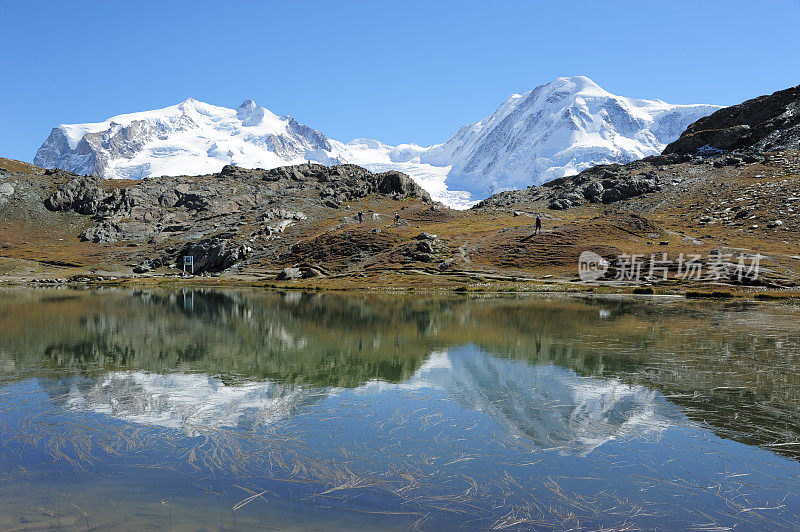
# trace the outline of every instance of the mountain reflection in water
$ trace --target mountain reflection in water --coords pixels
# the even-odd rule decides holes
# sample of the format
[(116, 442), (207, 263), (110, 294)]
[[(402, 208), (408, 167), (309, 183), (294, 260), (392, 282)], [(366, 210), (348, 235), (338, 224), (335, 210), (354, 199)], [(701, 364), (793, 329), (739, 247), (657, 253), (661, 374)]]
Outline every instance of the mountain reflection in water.
[(790, 307), (757, 307), (662, 301), (552, 297), (503, 298), (363, 296), (245, 291), (54, 291), (6, 291), (0, 307), (0, 378), (47, 377), (47, 388), (69, 388), (69, 394), (57, 393), (70, 407), (92, 409), (142, 423), (156, 423), (192, 432), (195, 426), (255, 426), (299, 412), (340, 389), (373, 390), (390, 382), (396, 388), (414, 386), (442, 390), (465, 407), (483, 411), (511, 433), (579, 455), (608, 439), (681, 421), (681, 415), (707, 425), (721, 435), (794, 456), (799, 448), (772, 444), (800, 440), (800, 334), (797, 311)]
[(92, 411), (134, 423), (181, 430), (188, 435), (193, 436), (222, 428), (253, 430), (291, 416), (318, 401), (323, 395), (305, 388), (271, 382), (242, 382), (235, 385), (226, 384), (221, 379), (200, 374), (185, 374), (177, 373), (161, 374), (138, 371), (113, 371), (95, 379), (83, 377), (70, 377), (56, 381), (40, 379), (40, 386), (51, 395), (54, 404), (70, 409)]
[(351, 529), (543, 528), (548, 529), (732, 529), (795, 528), (800, 506), (800, 371), (800, 311), (792, 306), (557, 296), (501, 297), (314, 294), (224, 290), (56, 290), (0, 291), (0, 528), (240, 529), (252, 527)]
[[(626, 385), (615, 379), (580, 377), (572, 371), (551, 365), (530, 365), (524, 362), (494, 358), (470, 346), (443, 352), (434, 352), (408, 380), (398, 383), (373, 380), (353, 389), (354, 393), (371, 398), (387, 391), (441, 390), (465, 408), (476, 410), (490, 417), (510, 435), (527, 438), (540, 447), (557, 448), (564, 454), (584, 455), (615, 437), (643, 437), (684, 421), (679, 409), (664, 399), (659, 393), (638, 385)], [(219, 378), (200, 374), (161, 374), (138, 371), (112, 371), (98, 378), (70, 377), (56, 381), (44, 380), (39, 384), (51, 395), (55, 404), (71, 409), (88, 410), (135, 423), (177, 429), (191, 436), (222, 428), (253, 430), (306, 411), (326, 396), (340, 394), (341, 388), (320, 388), (267, 381), (246, 381), (227, 384)]]

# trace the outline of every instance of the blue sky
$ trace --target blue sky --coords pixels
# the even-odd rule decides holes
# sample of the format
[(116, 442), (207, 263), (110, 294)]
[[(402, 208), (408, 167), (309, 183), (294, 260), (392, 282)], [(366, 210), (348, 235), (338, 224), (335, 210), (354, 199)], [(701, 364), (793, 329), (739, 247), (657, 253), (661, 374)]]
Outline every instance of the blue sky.
[(750, 1), (494, 1), (315, 2), (309, 1), (252, 2), (238, 1), (73, 1), (0, 0), (0, 156), (30, 161), (52, 127), (60, 123), (100, 121), (117, 114), (170, 106), (189, 97), (233, 108), (249, 97), (278, 114), (288, 114), (334, 138), (345, 141), (359, 136), (376, 138), (391, 144), (410, 142), (427, 144), (445, 141), (459, 126), (489, 115), (510, 93), (526, 91), (562, 75), (587, 75), (610, 92), (631, 97), (658, 98), (673, 103), (713, 103), (727, 105), (800, 83), (800, 0)]

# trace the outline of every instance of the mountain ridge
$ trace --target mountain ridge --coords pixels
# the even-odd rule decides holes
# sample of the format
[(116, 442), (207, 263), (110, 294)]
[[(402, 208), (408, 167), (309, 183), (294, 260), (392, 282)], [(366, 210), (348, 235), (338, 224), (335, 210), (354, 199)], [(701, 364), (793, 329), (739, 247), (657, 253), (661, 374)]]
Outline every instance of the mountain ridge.
[(94, 174), (109, 178), (139, 178), (163, 175), (197, 175), (218, 172), (225, 165), (267, 169), (310, 161), (327, 165), (354, 163), (376, 172), (395, 170), (409, 174), (437, 200), (462, 209), (495, 192), (520, 188), (569, 175), (598, 164), (623, 163), (657, 154), (692, 122), (720, 108), (712, 105), (672, 105), (659, 100), (640, 100), (612, 95), (585, 76), (562, 77), (525, 93), (510, 95), (492, 115), (458, 129), (446, 142), (425, 147), (414, 144), (388, 145), (374, 139), (355, 139), (345, 144), (288, 116), (279, 116), (247, 99), (236, 110), (188, 99), (174, 106), (156, 110), (118, 115), (97, 123), (58, 125), (38, 150), (33, 163), (44, 168), (58, 168), (80, 174)]

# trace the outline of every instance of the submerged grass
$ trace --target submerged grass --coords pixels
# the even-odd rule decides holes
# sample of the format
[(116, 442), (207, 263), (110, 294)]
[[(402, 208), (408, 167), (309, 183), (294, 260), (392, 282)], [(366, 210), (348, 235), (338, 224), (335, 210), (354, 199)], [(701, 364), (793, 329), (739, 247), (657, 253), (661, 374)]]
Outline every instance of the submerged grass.
[[(110, 456), (142, 457), (141, 466), (198, 474), (208, 484), (233, 488), (246, 494), (229, 507), (237, 515), (251, 510), (254, 504), (270, 506), (288, 494), (285, 487), (290, 484), (302, 500), (347, 511), (407, 519), (412, 527), (428, 529), (452, 523), (494, 530), (529, 528), (587, 529), (603, 523), (614, 529), (633, 528), (669, 515), (670, 500), (631, 501), (603, 476), (572, 477), (554, 474), (545, 461), (550, 453), (525, 440), (495, 432), (470, 439), (469, 452), (459, 451), (464, 437), (475, 424), (460, 425), (441, 413), (422, 408), (412, 411), (397, 408), (387, 417), (373, 420), (374, 442), (357, 442), (332, 454), (308, 444), (308, 438), (283, 422), (251, 432), (234, 428), (204, 430), (193, 436), (171, 429), (134, 428), (124, 423), (92, 422), (52, 406), (67, 395), (37, 406), (36, 413), (2, 426), (0, 440), (21, 442), (79, 470), (90, 470)], [(721, 498), (740, 522), (756, 526), (784, 526), (788, 522), (771, 514), (784, 508), (780, 503), (763, 505), (749, 503), (748, 484), (734, 476), (708, 483), (659, 475), (657, 464), (653, 464), (654, 476), (633, 478), (647, 491), (692, 497)], [(329, 424), (366, 413), (371, 406), (355, 403), (327, 414)], [(696, 515), (696, 523), (712, 526), (730, 521), (711, 511)], [(399, 451), (399, 446), (412, 445), (421, 437), (439, 444), (412, 453)], [(76, 501), (73, 505), (88, 529), (93, 525), (87, 508)], [(607, 467), (627, 467), (638, 458), (618, 463), (599, 456), (592, 458)], [(471, 467), (473, 463), (494, 463), (500, 468), (488, 474)], [(361, 500), (373, 491), (384, 503), (378, 508)], [(41, 508), (42, 513), (60, 523), (61, 517), (55, 511)], [(633, 439), (625, 447), (635, 455), (642, 454)], [(19, 394), (14, 394), (17, 409), (24, 401)], [(375, 456), (395, 458), (375, 461)]]

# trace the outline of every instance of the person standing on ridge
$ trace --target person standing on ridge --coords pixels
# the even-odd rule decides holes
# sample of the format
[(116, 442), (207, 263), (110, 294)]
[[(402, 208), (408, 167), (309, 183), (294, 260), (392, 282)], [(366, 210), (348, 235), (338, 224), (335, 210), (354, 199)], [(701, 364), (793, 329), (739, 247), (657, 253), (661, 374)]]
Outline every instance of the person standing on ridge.
[(359, 223), (363, 223), (363, 210), (359, 210), (358, 215), (358, 217)]
[(534, 235), (541, 232), (542, 228), (542, 224), (540, 215), (537, 213), (535, 220), (535, 226)]
[(398, 225), (400, 219), (399, 214), (400, 213), (396, 212), (394, 214), (395, 225)]

